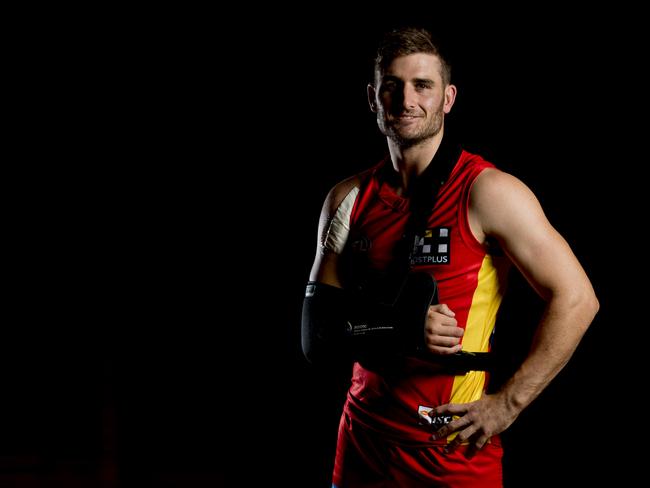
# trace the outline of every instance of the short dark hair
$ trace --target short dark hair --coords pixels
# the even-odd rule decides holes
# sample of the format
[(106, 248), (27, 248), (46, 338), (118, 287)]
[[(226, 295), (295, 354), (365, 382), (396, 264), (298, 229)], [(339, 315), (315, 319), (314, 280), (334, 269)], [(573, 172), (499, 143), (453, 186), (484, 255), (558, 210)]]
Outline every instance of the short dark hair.
[(423, 53), (432, 54), (438, 57), (441, 63), (441, 76), (445, 86), (451, 83), (451, 67), (447, 61), (442, 55), (438, 46), (434, 43), (431, 33), (427, 30), (423, 28), (413, 27), (406, 27), (390, 30), (384, 35), (377, 50), (374, 67), (375, 79), (378, 73), (383, 73), (391, 62), (398, 57), (419, 53)]

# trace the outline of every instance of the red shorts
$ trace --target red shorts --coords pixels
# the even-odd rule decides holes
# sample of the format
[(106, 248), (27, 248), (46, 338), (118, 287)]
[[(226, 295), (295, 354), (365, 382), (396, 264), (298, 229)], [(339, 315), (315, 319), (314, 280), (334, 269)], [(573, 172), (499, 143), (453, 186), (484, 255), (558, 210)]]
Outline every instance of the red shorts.
[(487, 443), (471, 460), (465, 457), (466, 446), (461, 446), (453, 452), (444, 452), (444, 445), (417, 447), (399, 445), (388, 441), (378, 433), (354, 421), (344, 412), (340, 422), (333, 478), (333, 486), (339, 488), (388, 488), (461, 487), (502, 488), (502, 447), (494, 443)]

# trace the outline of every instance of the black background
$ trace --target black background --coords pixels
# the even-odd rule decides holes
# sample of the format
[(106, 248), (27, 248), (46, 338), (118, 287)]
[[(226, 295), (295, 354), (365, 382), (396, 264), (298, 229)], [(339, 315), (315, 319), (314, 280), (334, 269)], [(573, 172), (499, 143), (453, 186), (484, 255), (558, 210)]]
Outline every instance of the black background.
[[(636, 465), (629, 426), (623, 422), (636, 380), (627, 353), (637, 343), (628, 308), (627, 276), (622, 274), (635, 250), (626, 233), (636, 207), (630, 185), (642, 140), (632, 121), (642, 112), (637, 31), (632, 12), (585, 12), (571, 16), (556, 10), (521, 12), (463, 11), (435, 8), (430, 12), (353, 15), (344, 10), (272, 11), (229, 17), (201, 12), (151, 11), (88, 15), (83, 24), (57, 31), (54, 43), (35, 43), (28, 58), (40, 61), (26, 88), (33, 94), (25, 120), (36, 125), (38, 137), (27, 137), (17, 171), (9, 180), (15, 192), (9, 212), (12, 223), (7, 323), (2, 343), (5, 397), (0, 438), (0, 478), (22, 486), (107, 486), (253, 486), (257, 483), (329, 486), (339, 416), (347, 380), (312, 368), (302, 357), (299, 341), (301, 299), (315, 250), (318, 215), (326, 193), (337, 181), (376, 162), (386, 151), (365, 96), (377, 35), (393, 22), (422, 24), (437, 33), (450, 59), (459, 94), (447, 124), (467, 146), (523, 180), (538, 196), (551, 222), (566, 237), (593, 281), (602, 309), (569, 365), (506, 433), (505, 477), (509, 487), (593, 481), (631, 474)], [(500, 346), (516, 357), (523, 354), (541, 303), (516, 276), (506, 306), (510, 318), (500, 323)]]

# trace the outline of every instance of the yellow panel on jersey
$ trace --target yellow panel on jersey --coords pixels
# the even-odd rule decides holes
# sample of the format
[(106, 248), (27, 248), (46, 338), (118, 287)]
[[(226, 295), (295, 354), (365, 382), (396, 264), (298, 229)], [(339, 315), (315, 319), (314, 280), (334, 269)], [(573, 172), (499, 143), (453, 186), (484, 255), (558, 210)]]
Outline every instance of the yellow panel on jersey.
[[(490, 347), (490, 339), (496, 320), (496, 315), (505, 291), (506, 276), (509, 264), (502, 259), (486, 255), (483, 260), (478, 276), (477, 287), (473, 296), (472, 301), (462, 342), (463, 350), (473, 352), (488, 352)], [(484, 390), (486, 375), (485, 371), (471, 371), (464, 375), (456, 376), (453, 383), (450, 403), (468, 403), (480, 399)], [(459, 432), (455, 432), (446, 438), (449, 443)]]
[[(477, 287), (474, 293), (462, 342), (463, 350), (473, 352), (488, 352), (490, 346), (489, 342), (496, 320), (496, 315), (505, 290), (505, 275), (507, 271), (507, 262), (501, 258), (495, 258), (489, 254), (484, 257), (478, 276)], [(467, 403), (480, 399), (485, 383), (485, 372), (472, 371), (464, 375), (455, 377), (450, 400), (453, 403)]]

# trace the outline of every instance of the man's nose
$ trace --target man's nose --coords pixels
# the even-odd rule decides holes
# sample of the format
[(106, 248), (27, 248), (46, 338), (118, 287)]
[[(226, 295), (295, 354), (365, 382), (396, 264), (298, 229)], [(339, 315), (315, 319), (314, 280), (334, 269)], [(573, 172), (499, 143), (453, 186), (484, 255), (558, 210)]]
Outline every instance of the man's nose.
[(402, 106), (407, 109), (412, 109), (417, 106), (416, 99), (416, 93), (415, 88), (408, 83), (405, 83), (402, 89), (400, 94), (401, 102)]

